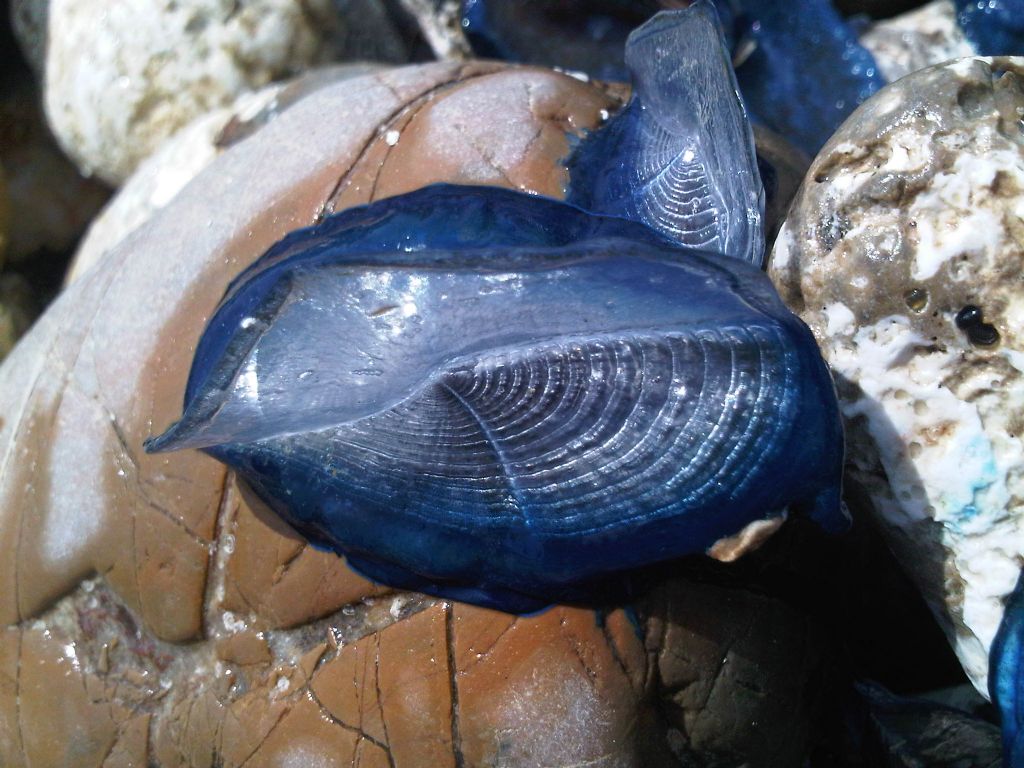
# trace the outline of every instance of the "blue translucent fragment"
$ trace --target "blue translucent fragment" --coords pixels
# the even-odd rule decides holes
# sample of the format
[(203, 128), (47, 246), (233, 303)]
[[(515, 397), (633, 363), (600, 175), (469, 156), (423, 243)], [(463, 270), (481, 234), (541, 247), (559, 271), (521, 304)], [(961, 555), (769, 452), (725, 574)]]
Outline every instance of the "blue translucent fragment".
[(634, 95), (627, 107), (579, 146), (570, 161), (570, 186), (567, 199), (585, 209), (640, 221), (680, 244), (710, 250), (760, 266), (764, 253), (763, 213), (764, 198), (750, 126), (747, 122), (715, 11), (710, 4), (701, 0), (684, 11), (659, 13), (630, 36), (626, 49), (626, 62), (632, 74)]
[(859, 42), (853, 29), (836, 11), (829, 0), (804, 0), (800, 2), (780, 2), (776, 0), (732, 0), (718, 5), (727, 36), (732, 42), (737, 80), (751, 119), (776, 131), (810, 156), (816, 154), (842, 121), (860, 104), (886, 84), (873, 58)]
[(607, 80), (625, 80), (628, 76), (623, 57), (624, 44), (629, 33), (657, 10), (657, 3), (650, 0), (558, 0), (526, 3), (502, 0), (464, 0), (462, 7), (462, 28), (474, 51), (478, 56), (516, 62), (557, 66)]
[(1008, 768), (1024, 768), (1024, 578), (1021, 578), (1007, 600), (1002, 621), (990, 651), (989, 685), (991, 698), (998, 707), (1001, 717), (1005, 763)]
[(956, 0), (957, 19), (966, 36), (979, 54), (987, 56), (1012, 55), (1024, 55), (1024, 0)]
[[(855, 23), (845, 21), (828, 0), (784, 2), (777, 0), (720, 0), (715, 6), (722, 23), (741, 92), (752, 120), (777, 132), (812, 157), (853, 109), (886, 84), (872, 56), (859, 42)], [(563, 66), (606, 79), (626, 79), (626, 63), (636, 79), (638, 61), (623, 60), (622, 43), (629, 29), (651, 15), (659, 3), (648, 2), (560, 3), (530, 3), (465, 0), (463, 7), (463, 26), (477, 54), (512, 61)], [(960, 0), (961, 22), (971, 37), (999, 42), (992, 54), (1021, 53), (1022, 0), (989, 0), (967, 3)], [(665, 69), (675, 62), (681, 67), (694, 58), (704, 55), (699, 44), (692, 47), (683, 37), (667, 61), (647, 62), (646, 66)], [(693, 5), (709, 5), (708, 0), (699, 0)]]
[(676, 245), (636, 222), (596, 215), (559, 201), (497, 189), (440, 185), (340, 213), (280, 241), (232, 284), (198, 344), (181, 420), (146, 445), (148, 451), (200, 448), (234, 468), (269, 506), (315, 544), (345, 555), (357, 570), (389, 584), (522, 613), (555, 602), (607, 598), (601, 587), (634, 568), (704, 550), (750, 523), (791, 508), (836, 531), (846, 524), (839, 501), (843, 449), (840, 419), (829, 374), (808, 328), (785, 308), (765, 275), (755, 265)]

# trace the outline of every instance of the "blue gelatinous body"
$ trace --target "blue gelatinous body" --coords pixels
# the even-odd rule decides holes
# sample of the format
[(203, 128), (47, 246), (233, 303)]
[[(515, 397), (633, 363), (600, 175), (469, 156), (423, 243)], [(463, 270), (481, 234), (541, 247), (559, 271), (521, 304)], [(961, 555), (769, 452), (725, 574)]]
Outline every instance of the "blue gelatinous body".
[(336, 214), (320, 225), (288, 235), (234, 282), (211, 321), (196, 351), (182, 419), (146, 446), (149, 451), (199, 447), (236, 469), (267, 503), (313, 542), (345, 554), (363, 573), (392, 584), (522, 612), (556, 601), (585, 599), (591, 587), (614, 574), (705, 548), (790, 504), (832, 528), (843, 525), (839, 497), (843, 437), (831, 380), (809, 330), (784, 307), (764, 273), (750, 264), (674, 245), (640, 224), (586, 212), (565, 203), (496, 189), (440, 185)]
[(855, 31), (839, 14), (828, 0), (805, 0), (801, 2), (780, 2), (776, 0), (732, 0), (718, 5), (727, 36), (733, 41), (736, 76), (751, 119), (780, 133), (812, 157), (850, 113), (885, 84), (872, 56), (858, 41)]
[(629, 37), (625, 59), (633, 75), (634, 95), (627, 107), (579, 147), (570, 161), (571, 179), (568, 200), (588, 210), (641, 221), (679, 244), (719, 252), (760, 266), (764, 250), (763, 216), (764, 200), (753, 142), (714, 9), (708, 2), (697, 2), (684, 13), (660, 13)]
[(658, 9), (658, 4), (652, 0), (561, 0), (527, 3), (502, 0), (465, 0), (462, 4), (462, 28), (475, 53), (479, 56), (517, 62), (552, 65), (583, 72), (602, 79), (624, 80), (628, 75), (623, 59), (624, 44), (630, 32)]
[(956, 0), (958, 23), (979, 54), (988, 56), (1003, 55), (1024, 55), (1024, 0)]
[(1006, 603), (1002, 621), (990, 651), (989, 687), (992, 700), (998, 707), (1001, 717), (1005, 763), (1008, 768), (1024, 768), (1024, 578), (1020, 578)]

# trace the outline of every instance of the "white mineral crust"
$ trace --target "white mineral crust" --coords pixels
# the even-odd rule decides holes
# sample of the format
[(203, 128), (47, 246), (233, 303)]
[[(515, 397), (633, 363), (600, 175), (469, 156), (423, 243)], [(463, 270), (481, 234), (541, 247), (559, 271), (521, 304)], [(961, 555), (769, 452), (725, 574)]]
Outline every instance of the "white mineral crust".
[[(817, 157), (775, 246), (769, 271), (783, 295), (812, 328), (835, 375), (847, 429), (848, 477), (868, 490), (889, 542), (931, 606), (976, 688), (987, 696), (988, 653), (1002, 617), (1004, 600), (1014, 587), (1024, 561), (1024, 261), (1024, 93), (1024, 59), (973, 59), (922, 70), (881, 91), (850, 118)], [(994, 346), (975, 343), (954, 321), (960, 309), (975, 304), (1000, 335)]]

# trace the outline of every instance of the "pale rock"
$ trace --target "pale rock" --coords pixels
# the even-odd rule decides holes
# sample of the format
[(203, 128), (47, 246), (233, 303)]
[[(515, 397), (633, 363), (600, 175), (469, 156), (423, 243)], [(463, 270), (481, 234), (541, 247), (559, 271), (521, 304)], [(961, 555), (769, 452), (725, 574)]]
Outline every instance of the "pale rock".
[(471, 58), (473, 54), (461, 26), (462, 9), (460, 0), (397, 0), (403, 9), (414, 18), (421, 33), (437, 59), (465, 60)]
[[(30, 14), (22, 8), (34, 0), (16, 0), (12, 9), (13, 18), (45, 19), (44, 101), (48, 119), (62, 146), (86, 174), (93, 174), (118, 185), (167, 138), (197, 116), (229, 104), (239, 95), (333, 58), (339, 18), (332, 0), (180, 0), (174, 3), (154, 3), (138, 0), (110, 3), (105, 0), (50, 0), (43, 11)], [(30, 52), (41, 47), (30, 40), (22, 43)]]
[(288, 84), (272, 84), (255, 92), (244, 93), (229, 106), (215, 109), (197, 118), (169, 139), (151, 156), (142, 163), (93, 222), (82, 241), (67, 273), (66, 282), (73, 282), (124, 238), (170, 202), (181, 189), (226, 149), (249, 135), (274, 117), (282, 110), (321, 87), (346, 78), (360, 76), (380, 69), (376, 64), (349, 64), (314, 69)]
[(886, 80), (892, 82), (914, 71), (953, 59), (972, 56), (977, 53), (956, 21), (956, 9), (952, 0), (933, 0), (921, 7), (895, 17), (875, 22), (860, 38), (860, 43), (871, 52)]
[[(768, 270), (784, 298), (812, 328), (835, 375), (847, 429), (848, 473), (869, 491), (889, 543), (920, 588), (977, 689), (987, 696), (988, 653), (1002, 616), (1004, 600), (1016, 584), (1024, 551), (1024, 296), (1020, 275), (1024, 261), (1024, 59), (972, 58), (920, 70), (881, 91), (848, 119), (815, 159), (778, 238)], [(958, 312), (974, 304), (1000, 335), (996, 344), (985, 344), (956, 325)]]

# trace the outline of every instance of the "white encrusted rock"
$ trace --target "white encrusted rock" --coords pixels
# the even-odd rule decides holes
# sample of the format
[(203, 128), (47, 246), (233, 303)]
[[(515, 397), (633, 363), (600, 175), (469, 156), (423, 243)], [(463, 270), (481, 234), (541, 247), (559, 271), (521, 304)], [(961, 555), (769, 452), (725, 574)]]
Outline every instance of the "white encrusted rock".
[(835, 375), (847, 428), (848, 476), (868, 490), (889, 542), (926, 597), (975, 685), (987, 696), (988, 653), (1003, 612), (1003, 602), (1019, 576), (1024, 555), (1024, 191), (1024, 58), (959, 60), (919, 71), (882, 90), (849, 118), (814, 161), (774, 248), (769, 271), (784, 297), (812, 328)]
[[(256, 89), (332, 57), (339, 19), (332, 0), (124, 0), (114, 3), (103, 0), (48, 0), (44, 75), (46, 112), (59, 142), (83, 170), (117, 185), (166, 138), (199, 115), (232, 102), (241, 92)], [(12, 11), (16, 18), (28, 16), (18, 7), (39, 0), (17, 0)]]
[(965, 36), (956, 19), (956, 9), (952, 0), (933, 0), (921, 7), (893, 18), (881, 20), (871, 25), (865, 33), (861, 35), (860, 41), (873, 55), (881, 72), (888, 82), (892, 82), (914, 71), (953, 59), (974, 56), (977, 52)]

